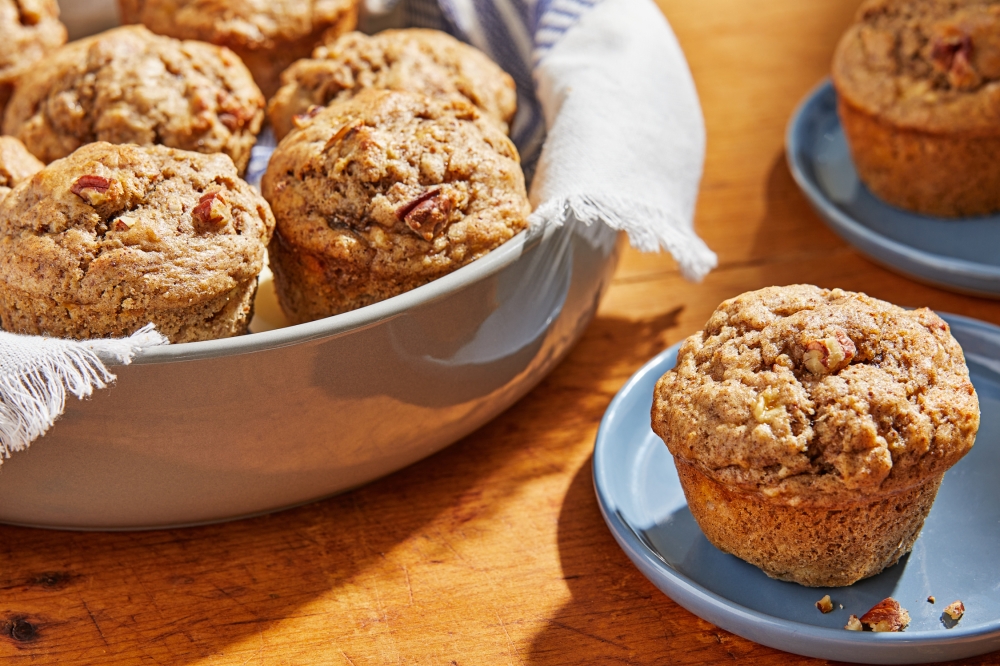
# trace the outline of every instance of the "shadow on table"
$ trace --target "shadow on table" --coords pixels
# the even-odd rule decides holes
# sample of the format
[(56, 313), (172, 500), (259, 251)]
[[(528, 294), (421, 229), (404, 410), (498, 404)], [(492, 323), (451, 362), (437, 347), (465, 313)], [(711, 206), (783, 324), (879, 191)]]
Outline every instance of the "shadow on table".
[[(523, 448), (541, 445), (528, 433), (546, 434), (556, 459), (567, 441), (584, 437), (599, 419), (611, 396), (593, 393), (610, 368), (636, 368), (667, 345), (665, 332), (676, 325), (679, 309), (643, 321), (597, 318), (573, 352), (574, 362), (562, 365), (525, 399), (473, 435), (437, 455), (363, 488), (297, 509), (232, 523), (184, 529), (123, 533), (75, 533), (0, 526), (0, 657), (19, 657), (37, 663), (97, 663), (111, 660), (158, 663), (182, 663), (230, 654), (230, 647), (259, 635), (261, 643), (285, 620), (298, 620), (297, 631), (306, 623), (310, 639), (328, 641), (321, 651), (339, 654), (336, 637), (353, 635), (382, 620), (357, 591), (386, 573), (386, 553), (430, 529), (461, 538), (466, 521), (489, 519), (493, 509), (531, 477), (504, 478), (502, 483), (491, 482)], [(541, 402), (574, 414), (577, 431), (553, 420)], [(345, 624), (317, 633), (311, 615), (338, 618)], [(310, 603), (325, 598), (327, 607), (309, 610)], [(584, 503), (587, 513), (593, 509), (592, 501)]]

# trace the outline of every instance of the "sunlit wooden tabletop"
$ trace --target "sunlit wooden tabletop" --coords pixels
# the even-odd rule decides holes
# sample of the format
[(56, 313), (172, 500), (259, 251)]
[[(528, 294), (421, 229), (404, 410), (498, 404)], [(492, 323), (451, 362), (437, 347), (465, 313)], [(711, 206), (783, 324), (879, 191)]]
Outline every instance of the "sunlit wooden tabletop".
[[(762, 286), (803, 282), (862, 291), (900, 304), (923, 305), (1000, 323), (1000, 302), (955, 295), (898, 276), (869, 262), (823, 226), (792, 181), (783, 153), (784, 128), (796, 103), (826, 74), (835, 43), (859, 2), (852, 0), (659, 0), (686, 51), (701, 97), (708, 128), (708, 155), (697, 215), (697, 230), (720, 257), (720, 266), (700, 285), (685, 283), (670, 258), (627, 251), (595, 321), (565, 361), (531, 393), (493, 422), (438, 455), (352, 493), (279, 514), (204, 528), (120, 534), (70, 533), (0, 527), (0, 659), (4, 663), (59, 664), (435, 664), (469, 666), (500, 664), (822, 664), (751, 643), (700, 620), (663, 595), (637, 571), (616, 544), (599, 514), (591, 482), (591, 456), (598, 423), (612, 397), (634, 371), (659, 351), (699, 329), (720, 300)], [(999, 653), (962, 663), (1000, 664)]]

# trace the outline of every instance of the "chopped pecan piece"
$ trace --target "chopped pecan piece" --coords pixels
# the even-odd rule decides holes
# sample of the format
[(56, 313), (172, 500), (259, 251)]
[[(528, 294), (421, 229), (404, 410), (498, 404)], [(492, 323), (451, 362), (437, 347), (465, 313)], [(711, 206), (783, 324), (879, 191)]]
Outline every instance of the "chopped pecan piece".
[(852, 614), (849, 617), (848, 622), (845, 626), (844, 629), (852, 631), (863, 631), (863, 626), (859, 619), (856, 615)]
[(136, 223), (136, 219), (126, 216), (122, 216), (114, 220), (112, 227), (115, 231), (127, 231), (133, 227)]
[(25, 26), (33, 26), (38, 24), (42, 20), (42, 16), (38, 2), (26, 2), (23, 0), (15, 0), (18, 10), (19, 23)]
[(816, 375), (821, 375), (833, 373), (849, 365), (857, 352), (856, 347), (851, 339), (842, 330), (837, 330), (834, 336), (807, 342), (803, 356), (803, 363), (810, 372)]
[(832, 612), (833, 608), (833, 604), (830, 595), (826, 595), (814, 604), (818, 610), (825, 614)]
[(71, 192), (77, 195), (91, 206), (95, 206), (105, 202), (107, 199), (107, 193), (112, 183), (105, 177), (93, 175), (85, 175), (76, 179), (70, 189)]
[(324, 150), (328, 149), (349, 136), (361, 127), (364, 123), (360, 121), (351, 121), (341, 126), (338, 130), (327, 142), (324, 147)]
[(954, 621), (960, 620), (964, 614), (965, 610), (963, 602), (958, 600), (945, 607), (943, 612)]
[(294, 115), (292, 119), (293, 125), (298, 128), (303, 127), (312, 118), (325, 108), (325, 107), (317, 105), (312, 105), (303, 113)]
[(902, 608), (896, 600), (890, 597), (881, 601), (873, 607), (860, 618), (860, 622), (873, 632), (899, 632), (906, 628), (910, 622), (909, 612)]
[(452, 208), (451, 200), (441, 196), (442, 189), (433, 189), (425, 192), (415, 199), (400, 207), (396, 212), (397, 218), (406, 223), (409, 228), (419, 236), (428, 241), (432, 240), (448, 222)]
[(971, 63), (973, 44), (970, 36), (953, 28), (950, 34), (938, 36), (933, 39), (931, 49), (931, 59), (936, 70), (946, 73), (949, 85), (960, 90), (967, 90), (977, 87), (982, 81), (980, 75), (976, 72)]
[(933, 604), (936, 602), (936, 598), (932, 595), (930, 596), (928, 596), (927, 601), (932, 604)]
[(199, 202), (192, 211), (192, 216), (196, 228), (200, 230), (215, 229), (224, 225), (230, 219), (230, 211), (223, 198), (221, 192), (207, 192), (200, 198)]

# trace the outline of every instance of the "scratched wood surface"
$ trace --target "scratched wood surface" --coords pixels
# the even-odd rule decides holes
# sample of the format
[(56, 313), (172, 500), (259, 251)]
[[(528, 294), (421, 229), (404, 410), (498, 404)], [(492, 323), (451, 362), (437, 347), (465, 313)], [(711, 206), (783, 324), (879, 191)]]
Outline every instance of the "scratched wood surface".
[[(503, 416), (442, 453), (353, 493), (276, 515), (205, 528), (125, 534), (78, 534), (0, 527), (0, 661), (15, 664), (435, 664), (473, 666), (496, 664), (586, 665), (595, 664), (824, 664), (760, 646), (713, 627), (677, 606), (642, 577), (612, 540), (597, 510), (589, 466), (598, 422), (614, 394), (634, 371), (657, 352), (698, 329), (718, 302), (743, 291), (773, 284), (805, 282), (856, 289), (902, 304), (925, 305), (1000, 323), (1000, 303), (954, 295), (903, 279), (870, 263), (824, 228), (792, 183), (783, 155), (783, 130), (796, 102), (825, 74), (834, 44), (857, 4), (856, 0), (660, 0), (688, 55), (702, 100), (710, 139), (697, 221), (699, 232), (720, 255), (720, 267), (698, 286), (685, 283), (670, 258), (627, 253), (598, 316), (571, 355), (538, 387)], [(997, 664), (1000, 653), (962, 663)]]

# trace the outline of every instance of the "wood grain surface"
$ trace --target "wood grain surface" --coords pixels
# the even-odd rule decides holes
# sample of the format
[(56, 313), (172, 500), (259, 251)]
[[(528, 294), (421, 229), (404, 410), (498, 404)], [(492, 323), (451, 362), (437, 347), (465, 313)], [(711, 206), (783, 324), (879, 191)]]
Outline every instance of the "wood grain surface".
[[(783, 154), (783, 132), (795, 104), (826, 74), (834, 45), (859, 3), (854, 0), (659, 0), (688, 56), (704, 107), (710, 143), (698, 211), (697, 229), (720, 256), (720, 267), (700, 285), (684, 282), (669, 257), (627, 252), (596, 320), (567, 359), (528, 396), (484, 428), (430, 459), (349, 494), (275, 515), (204, 528), (136, 533), (65, 533), (0, 526), (0, 661), (13, 664), (433, 664), (469, 666), (500, 664), (823, 664), (744, 641), (693, 616), (654, 588), (620, 551), (599, 515), (591, 483), (591, 455), (598, 423), (611, 398), (631, 374), (657, 352), (699, 329), (719, 301), (750, 289), (799, 281), (862, 291), (901, 304), (922, 305), (1000, 323), (1000, 302), (960, 296), (912, 282), (872, 264), (826, 229), (793, 184)], [(1000, 652), (961, 663), (1000, 664)]]

